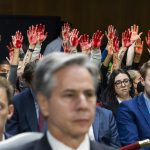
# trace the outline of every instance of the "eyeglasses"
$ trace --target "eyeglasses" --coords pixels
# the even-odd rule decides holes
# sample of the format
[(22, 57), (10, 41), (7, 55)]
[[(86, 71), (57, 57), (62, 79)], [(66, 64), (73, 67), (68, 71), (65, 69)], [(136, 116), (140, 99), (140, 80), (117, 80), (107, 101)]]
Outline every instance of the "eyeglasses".
[(122, 86), (122, 82), (124, 86), (125, 86), (129, 85), (130, 81), (130, 80), (126, 78), (127, 79), (122, 80), (124, 81), (118, 80), (114, 82), (115, 86), (119, 88), (120, 87)]

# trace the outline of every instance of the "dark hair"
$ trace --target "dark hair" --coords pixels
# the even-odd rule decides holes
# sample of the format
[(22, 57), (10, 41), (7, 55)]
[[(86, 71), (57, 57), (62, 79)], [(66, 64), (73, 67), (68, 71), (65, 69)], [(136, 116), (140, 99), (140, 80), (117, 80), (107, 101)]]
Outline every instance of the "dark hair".
[(22, 76), (23, 80), (24, 78), (25, 80), (28, 84), (31, 84), (33, 79), (33, 76), (35, 71), (37, 60), (30, 62), (25, 66), (23, 75)]
[(7, 97), (8, 105), (12, 104), (13, 88), (7, 79), (3, 77), (0, 77), (0, 88), (4, 88), (6, 91)]
[(115, 79), (118, 74), (123, 73), (121, 74), (125, 74), (127, 75), (129, 79), (131, 84), (131, 88), (130, 93), (129, 93), (132, 98), (134, 95), (134, 89), (133, 82), (128, 72), (124, 70), (120, 69), (117, 70), (114, 70), (110, 76), (107, 88), (106, 88), (101, 97), (102, 100), (104, 104), (108, 102), (115, 103), (113, 104), (117, 103), (116, 94), (114, 86)]
[(143, 79), (145, 79), (147, 72), (148, 69), (150, 69), (150, 60), (146, 62), (142, 65), (142, 66), (140, 70), (141, 75)]

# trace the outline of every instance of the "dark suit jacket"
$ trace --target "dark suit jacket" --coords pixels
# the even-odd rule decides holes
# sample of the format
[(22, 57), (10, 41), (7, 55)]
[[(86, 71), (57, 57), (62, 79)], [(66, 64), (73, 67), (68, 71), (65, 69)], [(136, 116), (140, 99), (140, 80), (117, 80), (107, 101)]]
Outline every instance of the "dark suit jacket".
[(103, 143), (107, 145), (109, 145), (113, 147), (118, 148), (121, 146), (119, 138), (118, 131), (115, 120), (111, 111), (104, 108), (98, 107), (96, 109), (95, 119), (93, 123), (93, 130), (95, 138), (95, 140), (101, 143)]
[[(14, 150), (52, 150), (52, 149), (49, 144), (47, 138), (47, 137), (45, 134), (42, 138), (42, 139), (32, 142), (28, 144), (17, 149)], [(114, 149), (105, 145), (90, 141), (90, 150), (114, 150)]]
[(6, 132), (12, 135), (15, 135), (19, 133), (34, 131), (38, 131), (38, 124), (36, 111), (34, 99), (30, 89), (28, 88), (24, 90), (24, 91), (19, 94), (15, 96), (14, 96), (13, 100), (14, 108), (14, 113), (11, 119), (7, 122), (6, 127)]
[(5, 139), (7, 139), (13, 136), (5, 132), (4, 135)]
[(119, 135), (122, 145), (127, 145), (136, 141), (147, 139), (150, 139), (150, 113), (149, 113), (145, 103), (144, 96), (142, 93), (141, 95), (133, 98), (133, 99), (126, 101), (122, 102), (119, 107), (118, 110), (116, 118), (119, 134)]

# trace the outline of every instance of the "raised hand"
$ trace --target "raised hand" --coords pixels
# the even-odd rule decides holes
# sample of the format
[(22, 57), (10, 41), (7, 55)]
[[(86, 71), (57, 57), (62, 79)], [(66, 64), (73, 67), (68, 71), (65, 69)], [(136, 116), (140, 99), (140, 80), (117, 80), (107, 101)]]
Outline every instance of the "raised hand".
[(69, 40), (71, 47), (77, 48), (76, 47), (78, 46), (79, 42), (80, 38), (79, 40), (78, 34), (79, 36), (79, 31), (77, 29), (73, 29), (70, 34), (70, 39)]
[(129, 47), (132, 45), (131, 39), (131, 35), (132, 33), (128, 31), (126, 31), (122, 33), (122, 47), (128, 48)]
[(37, 32), (38, 40), (38, 44), (40, 44), (47, 38), (48, 32), (45, 32), (45, 25), (39, 24), (41, 25), (36, 25), (37, 27)]
[(101, 45), (102, 37), (103, 39), (104, 33), (103, 35), (101, 31), (97, 30), (93, 35), (91, 43), (92, 49), (99, 49)]
[(18, 32), (17, 30), (14, 36), (12, 36), (12, 41), (14, 48), (21, 48), (22, 47), (23, 39), (22, 33), (18, 30)]
[(119, 42), (118, 37), (115, 37), (113, 40), (113, 49), (114, 53), (118, 53), (119, 51)]
[(35, 28), (33, 25), (29, 27), (29, 30), (27, 30), (27, 35), (30, 46), (32, 46), (33, 50), (38, 42), (38, 34), (37, 36), (38, 28), (37, 24)]
[(135, 43), (135, 52), (136, 54), (141, 55), (143, 51), (143, 44), (144, 42), (140, 40), (142, 39), (138, 39)]
[(108, 40), (113, 40), (116, 36), (116, 28), (115, 30), (114, 26), (110, 25), (108, 27), (108, 31), (106, 32), (105, 30), (105, 34)]
[(6, 46), (9, 51), (9, 57), (10, 58), (6, 57), (7, 61), (11, 64), (13, 60), (14, 48), (13, 44), (12, 43), (11, 41), (9, 44), (9, 45)]
[(150, 30), (148, 30), (148, 34), (147, 37), (145, 37), (146, 42), (149, 48), (150, 46)]
[(85, 34), (83, 35), (81, 35), (80, 38), (80, 45), (82, 52), (88, 54), (90, 52), (91, 48), (91, 44), (89, 39), (89, 35)]
[(69, 40), (70, 34), (70, 24), (66, 23), (62, 26), (62, 33), (63, 41), (67, 42)]
[(129, 33), (131, 32), (131, 41), (134, 42), (138, 39), (139, 39), (142, 34), (142, 33), (141, 31), (138, 35), (139, 30), (139, 26), (134, 24), (135, 25), (131, 26), (131, 29), (128, 29)]

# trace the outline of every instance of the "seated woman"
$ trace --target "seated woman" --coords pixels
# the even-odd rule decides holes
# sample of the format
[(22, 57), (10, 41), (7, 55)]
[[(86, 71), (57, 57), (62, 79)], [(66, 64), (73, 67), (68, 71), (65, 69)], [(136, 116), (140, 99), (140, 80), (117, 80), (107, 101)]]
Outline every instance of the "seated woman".
[(111, 110), (114, 114), (114, 116), (119, 105), (122, 101), (127, 100), (133, 97), (134, 95), (134, 88), (132, 80), (129, 74), (125, 71), (121, 69), (117, 69), (119, 70), (114, 70), (110, 76), (108, 83), (108, 85), (104, 92), (102, 94), (101, 99), (103, 102), (103, 106), (108, 109)]

